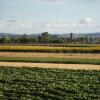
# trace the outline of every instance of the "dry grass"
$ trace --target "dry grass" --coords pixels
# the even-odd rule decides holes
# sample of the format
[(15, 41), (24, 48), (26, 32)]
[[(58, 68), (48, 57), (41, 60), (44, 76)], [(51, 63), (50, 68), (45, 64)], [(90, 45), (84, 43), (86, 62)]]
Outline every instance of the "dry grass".
[(69, 69), (78, 70), (76, 69), (85, 70), (100, 70), (100, 65), (96, 65), (82, 64), (58, 64), (44, 63), (31, 63), (17, 62), (0, 62), (0, 66), (6, 66), (4, 67), (8, 66), (19, 67), (24, 67), (22, 66), (27, 67), (33, 67), (46, 68), (56, 68)]
[(84, 53), (86, 54), (80, 53), (82, 54), (78, 53), (38, 53), (26, 52), (28, 53), (24, 52), (0, 52), (0, 57), (32, 57), (36, 58), (34, 57), (38, 58), (42, 57), (55, 58), (81, 58), (94, 59), (100, 59), (100, 54), (88, 54)]

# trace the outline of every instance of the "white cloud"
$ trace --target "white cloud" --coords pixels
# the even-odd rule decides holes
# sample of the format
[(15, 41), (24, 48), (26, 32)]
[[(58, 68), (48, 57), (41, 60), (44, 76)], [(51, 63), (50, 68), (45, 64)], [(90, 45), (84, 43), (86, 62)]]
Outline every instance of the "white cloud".
[(80, 20), (79, 23), (80, 26), (86, 28), (92, 28), (90, 29), (95, 28), (100, 28), (100, 23), (96, 20), (98, 19), (92, 19), (91, 17), (87, 17), (85, 18)]
[(62, 21), (58, 21), (50, 23), (45, 23), (43, 26), (47, 28), (59, 28), (57, 29), (62, 28), (83, 28), (87, 27), (91, 28), (95, 27), (100, 26), (100, 25), (96, 25), (98, 24), (92, 19), (93, 18), (87, 17), (83, 19), (75, 22), (70, 22)]
[(82, 24), (93, 24), (94, 22), (94, 21), (91, 17), (87, 17), (79, 21), (81, 25)]
[(6, 28), (16, 28), (14, 29), (19, 28), (32, 28), (32, 24), (27, 22), (18, 21), (14, 20), (6, 20), (8, 21), (3, 20), (5, 21), (0, 21), (0, 26), (2, 26)]
[(27, 33), (25, 32), (29, 33), (33, 33), (34, 31), (37, 32), (35, 31), (39, 32), (52, 30), (52, 32), (54, 31), (58, 31), (60, 30), (62, 32), (68, 30), (82, 30), (80, 29), (87, 30), (91, 30), (96, 29), (94, 30), (98, 29), (99, 31), (100, 25), (100, 24), (95, 22), (92, 18), (88, 17), (85, 18), (81, 20), (73, 21), (72, 22), (68, 21), (58, 20), (60, 21), (47, 22), (41, 23), (43, 22), (34, 22), (30, 21), (32, 22), (24, 21), (8, 20), (0, 20), (0, 32), (10, 32), (17, 33), (15, 32), (21, 33), (19, 32), (23, 33)]

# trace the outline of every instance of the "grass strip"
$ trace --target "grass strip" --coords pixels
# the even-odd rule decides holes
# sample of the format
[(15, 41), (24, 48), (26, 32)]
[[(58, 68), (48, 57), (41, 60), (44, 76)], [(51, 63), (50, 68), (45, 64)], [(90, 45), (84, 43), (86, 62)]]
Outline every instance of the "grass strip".
[(41, 63), (57, 63), (70, 64), (89, 64), (100, 65), (100, 59), (87, 59), (73, 58), (42, 58), (44, 57), (40, 58), (33, 58), (19, 57), (0, 57), (0, 61), (5, 62), (28, 62)]

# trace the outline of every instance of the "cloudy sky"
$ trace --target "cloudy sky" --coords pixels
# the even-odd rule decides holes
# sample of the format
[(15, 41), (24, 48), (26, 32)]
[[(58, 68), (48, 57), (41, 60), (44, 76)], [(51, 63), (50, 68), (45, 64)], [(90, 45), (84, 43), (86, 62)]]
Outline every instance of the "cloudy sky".
[(91, 32), (100, 32), (100, 0), (0, 0), (0, 32), (5, 32), (22, 33), (35, 33), (47, 31), (53, 33), (66, 33), (73, 32), (78, 33)]

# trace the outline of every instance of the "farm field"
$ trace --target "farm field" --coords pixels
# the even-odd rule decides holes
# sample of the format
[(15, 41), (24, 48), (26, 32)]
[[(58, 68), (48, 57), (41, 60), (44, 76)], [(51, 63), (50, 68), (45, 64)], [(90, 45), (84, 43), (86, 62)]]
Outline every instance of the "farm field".
[(93, 44), (91, 45), (92, 44), (88, 45), (90, 44), (85, 45), (79, 44), (81, 45), (56, 45), (55, 47), (55, 44), (50, 44), (52, 45), (48, 44), (44, 45), (40, 44), (42, 45), (21, 45), (23, 46), (19, 45), (1, 45), (0, 48), (0, 61), (3, 62), (25, 62), (42, 63), (56, 63), (60, 64), (58, 63), (73, 64), (91, 64), (100, 65), (100, 55), (99, 51), (100, 49), (100, 45)]
[(12, 66), (14, 67), (18, 67), (22, 68), (24, 66), (25, 67), (29, 67), (29, 68), (33, 67), (34, 69), (34, 67), (43, 68), (54, 68), (52, 69), (56, 68), (63, 69), (67, 69), (78, 70), (76, 69), (83, 70), (100, 70), (100, 65), (84, 64), (64, 64), (58, 63), (60, 64), (56, 63), (38, 63), (24, 62), (0, 62), (0, 66), (6, 66), (4, 67), (9, 66), (13, 67)]
[(11, 52), (41, 52), (56, 53), (100, 53), (100, 46), (93, 46), (87, 47), (88, 46), (81, 47), (83, 46), (79, 47), (76, 46), (70, 47), (71, 46), (67, 47), (63, 47), (59, 46), (59, 47), (45, 46), (13, 46), (15, 45), (12, 46), (8, 45), (10, 46), (6, 45), (8, 46), (0, 46), (0, 51), (1, 51), (5, 52), (4, 51), (8, 52), (6, 51)]
[(75, 58), (88, 59), (100, 59), (100, 54), (98, 53), (99, 54), (93, 53), (46, 53), (32, 52), (26, 52), (28, 53), (24, 52), (0, 52), (0, 57), (22, 57), (33, 58), (31, 57), (35, 58), (39, 58), (44, 57), (49, 58), (53, 57), (51, 58)]
[(56, 69), (31, 68), (6, 67), (0, 67), (0, 99), (3, 100), (25, 100), (99, 100), (100, 98), (100, 71), (92, 71), (78, 70), (74, 70)]
[(31, 57), (33, 58), (21, 57), (0, 57), (0, 61), (3, 62), (24, 62), (28, 63), (26, 62), (37, 63), (52, 63), (61, 64), (59, 63), (64, 64), (87, 64), (100, 65), (100, 59), (88, 59), (74, 58), (51, 58), (53, 57), (49, 58), (43, 57), (45, 58), (41, 57), (43, 58), (35, 58)]
[(100, 5), (100, 0), (0, 0), (0, 100), (100, 100), (100, 11), (99, 13)]
[(100, 44), (74, 44), (68, 43), (70, 44), (62, 43), (49, 43), (51, 44), (47, 43), (43, 43), (45, 44), (41, 43), (40, 44), (38, 43), (28, 43), (30, 44), (26, 43), (28, 44), (24, 43), (7, 43), (9, 44), (6, 43), (4, 44), (0, 44), (0, 46), (45, 46), (58, 47), (93, 47), (100, 46)]
[(89, 45), (32, 45), (14, 45), (0, 45), (0, 98), (3, 100), (89, 100), (99, 100), (100, 98), (100, 45), (91, 45), (87, 44)]

